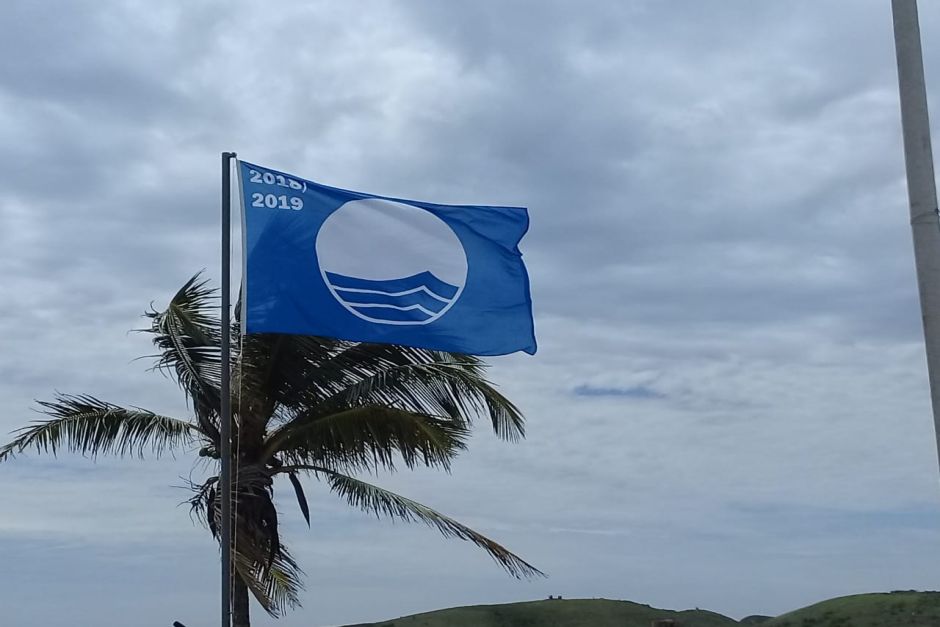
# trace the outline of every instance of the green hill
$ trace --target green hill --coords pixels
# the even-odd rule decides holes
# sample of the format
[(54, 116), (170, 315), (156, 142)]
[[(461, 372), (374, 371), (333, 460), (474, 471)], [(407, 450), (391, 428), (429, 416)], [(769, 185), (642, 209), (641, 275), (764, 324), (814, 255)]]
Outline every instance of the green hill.
[(420, 614), (372, 624), (367, 627), (650, 627), (653, 620), (662, 619), (674, 619), (683, 627), (728, 627), (738, 625), (737, 621), (719, 614), (702, 610), (675, 611), (658, 609), (630, 602), (599, 599), (549, 600), (509, 604), (455, 608)]
[(764, 623), (760, 627), (940, 627), (940, 592), (897, 591), (889, 593), (862, 594), (832, 599), (782, 615)]
[(409, 616), (388, 621), (347, 627), (651, 627), (654, 620), (674, 619), (678, 627), (726, 627), (748, 625), (764, 627), (940, 627), (940, 592), (897, 591), (889, 593), (862, 594), (831, 599), (773, 618), (760, 615), (750, 616), (739, 622), (717, 613), (699, 609), (680, 611), (665, 610), (630, 602), (601, 599), (548, 600), (507, 604), (453, 608)]

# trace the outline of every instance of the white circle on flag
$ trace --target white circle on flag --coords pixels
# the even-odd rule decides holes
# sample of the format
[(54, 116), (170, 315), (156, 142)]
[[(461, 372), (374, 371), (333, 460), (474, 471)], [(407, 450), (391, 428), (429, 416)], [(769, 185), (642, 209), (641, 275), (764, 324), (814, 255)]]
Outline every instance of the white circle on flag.
[(466, 282), (467, 260), (462, 243), (449, 225), (431, 212), (410, 204), (384, 199), (370, 198), (347, 202), (326, 218), (317, 235), (316, 250), (322, 276), (333, 296), (350, 313), (369, 322), (392, 325), (425, 325), (442, 317), (459, 298)]

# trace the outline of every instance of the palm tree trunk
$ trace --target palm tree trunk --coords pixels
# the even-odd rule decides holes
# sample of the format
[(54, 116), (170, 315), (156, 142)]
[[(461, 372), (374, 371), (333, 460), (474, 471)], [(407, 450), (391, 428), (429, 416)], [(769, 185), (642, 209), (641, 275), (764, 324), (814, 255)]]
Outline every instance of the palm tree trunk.
[(233, 576), (234, 580), (233, 601), (232, 615), (233, 619), (233, 627), (250, 627), (249, 604), (249, 592), (247, 587), (240, 575), (234, 572)]

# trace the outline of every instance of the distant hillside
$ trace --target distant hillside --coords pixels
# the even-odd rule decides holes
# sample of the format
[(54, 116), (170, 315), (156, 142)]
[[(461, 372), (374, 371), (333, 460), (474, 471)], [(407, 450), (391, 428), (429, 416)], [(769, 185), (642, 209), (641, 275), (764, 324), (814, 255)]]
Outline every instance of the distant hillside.
[(673, 619), (681, 627), (725, 627), (757, 624), (761, 627), (940, 627), (940, 592), (897, 591), (889, 593), (862, 594), (831, 599), (773, 618), (760, 615), (750, 616), (739, 622), (725, 616), (704, 610), (671, 611), (630, 602), (599, 599), (550, 600), (508, 604), (454, 608), (419, 614), (382, 622), (349, 626), (354, 627), (651, 627), (653, 620)]
[(599, 599), (568, 600), (564, 599), (496, 605), (455, 608), (420, 614), (367, 625), (358, 625), (353, 627), (650, 627), (654, 619), (676, 619), (682, 627), (727, 627), (740, 625), (737, 621), (719, 614), (703, 610), (674, 611), (658, 609), (630, 602)]
[(769, 621), (762, 623), (760, 627), (940, 627), (940, 592), (899, 592), (864, 594), (837, 598), (829, 600), (779, 616)]

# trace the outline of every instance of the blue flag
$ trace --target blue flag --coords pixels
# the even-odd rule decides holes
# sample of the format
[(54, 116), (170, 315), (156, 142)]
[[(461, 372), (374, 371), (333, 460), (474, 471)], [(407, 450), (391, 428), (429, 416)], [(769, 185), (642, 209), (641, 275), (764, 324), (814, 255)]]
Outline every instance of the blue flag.
[(246, 333), (278, 333), (322, 336), (355, 341), (385, 343), (476, 355), (500, 355), (522, 350), (533, 355), (536, 350), (528, 276), (518, 246), (528, 227), (528, 212), (523, 207), (453, 206), (384, 197), (329, 187), (245, 162), (239, 162), (245, 241), (245, 285), (243, 314)]

